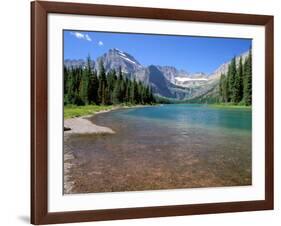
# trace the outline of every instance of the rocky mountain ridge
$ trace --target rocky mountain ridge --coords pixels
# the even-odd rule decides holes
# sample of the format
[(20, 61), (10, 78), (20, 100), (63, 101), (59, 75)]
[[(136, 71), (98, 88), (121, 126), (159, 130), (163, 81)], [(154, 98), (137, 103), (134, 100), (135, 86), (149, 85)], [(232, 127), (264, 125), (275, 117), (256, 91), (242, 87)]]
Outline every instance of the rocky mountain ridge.
[[(122, 71), (129, 79), (135, 79), (151, 86), (155, 95), (171, 99), (182, 100), (190, 100), (209, 93), (217, 92), (220, 77), (222, 73), (226, 74), (231, 59), (221, 65), (212, 73), (208, 75), (202, 72), (196, 73), (189, 73), (183, 70), (179, 70), (172, 66), (151, 65), (147, 67), (141, 65), (135, 57), (121, 50), (115, 48), (109, 50), (109, 51), (96, 59), (96, 61), (91, 61), (91, 68), (94, 69), (99, 70), (100, 61), (101, 63), (102, 61), (106, 71), (113, 70), (118, 71), (120, 67)], [(65, 60), (63, 64), (67, 67), (86, 67), (86, 60)], [(238, 59), (242, 57), (243, 62), (248, 54), (248, 51), (236, 57), (236, 61), (238, 64)]]

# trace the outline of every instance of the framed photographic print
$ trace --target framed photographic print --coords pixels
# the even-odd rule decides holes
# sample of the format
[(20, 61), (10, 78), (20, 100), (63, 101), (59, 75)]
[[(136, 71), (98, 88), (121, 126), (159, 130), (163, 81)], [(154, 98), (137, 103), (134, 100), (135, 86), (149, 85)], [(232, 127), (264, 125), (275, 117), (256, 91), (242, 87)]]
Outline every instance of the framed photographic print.
[(224, 13), (165, 9), (37, 1), (31, 3), (31, 184), (31, 224), (44, 224), (122, 219), (230, 212), (273, 209), (273, 16)]

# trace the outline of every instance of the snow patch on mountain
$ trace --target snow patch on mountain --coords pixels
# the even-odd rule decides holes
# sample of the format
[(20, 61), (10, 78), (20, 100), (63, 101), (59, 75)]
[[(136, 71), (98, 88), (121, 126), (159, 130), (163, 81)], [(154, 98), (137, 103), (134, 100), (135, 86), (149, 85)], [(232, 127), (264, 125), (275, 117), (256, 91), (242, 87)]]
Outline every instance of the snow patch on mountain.
[(208, 81), (208, 79), (206, 78), (197, 78), (183, 77), (175, 77), (175, 80), (179, 82), (183, 82), (196, 81)]
[(119, 52), (119, 56), (120, 55), (124, 57), (126, 57), (126, 56), (123, 52)]
[(122, 51), (118, 49), (116, 49), (118, 54), (124, 57), (126, 57), (126, 56), (123, 51)]
[(128, 58), (123, 54), (124, 55), (119, 56), (122, 58), (136, 65), (137, 63), (133, 61)]

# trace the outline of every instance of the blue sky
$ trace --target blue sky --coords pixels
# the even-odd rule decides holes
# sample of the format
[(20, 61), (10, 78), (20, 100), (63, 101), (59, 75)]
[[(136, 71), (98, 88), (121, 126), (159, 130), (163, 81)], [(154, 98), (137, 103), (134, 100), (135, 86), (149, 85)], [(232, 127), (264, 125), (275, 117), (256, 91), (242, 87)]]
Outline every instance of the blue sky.
[(251, 39), (223, 38), (198, 37), (186, 36), (164, 35), (155, 35), (139, 34), (121, 33), (78, 31), (70, 31), (66, 30), (64, 33), (64, 59), (84, 59), (90, 54), (91, 58), (94, 60), (112, 48), (117, 48), (132, 55), (143, 65), (147, 66), (152, 64), (165, 66), (166, 65), (175, 67), (179, 69), (183, 69), (191, 73), (199, 72), (210, 73), (223, 63), (229, 60), (236, 55), (239, 55), (249, 49), (251, 45)]

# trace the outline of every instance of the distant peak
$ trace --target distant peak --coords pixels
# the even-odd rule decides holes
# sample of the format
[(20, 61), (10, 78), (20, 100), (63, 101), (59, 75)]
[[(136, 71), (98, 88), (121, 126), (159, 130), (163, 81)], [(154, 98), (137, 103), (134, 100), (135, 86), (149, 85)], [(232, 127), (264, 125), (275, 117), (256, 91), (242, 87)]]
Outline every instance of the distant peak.
[(124, 52), (117, 48), (113, 48), (108, 51), (111, 52), (123, 53)]
[(113, 48), (109, 50), (109, 53), (116, 54), (123, 56), (124, 57), (129, 55), (125, 52), (123, 51), (120, 51), (122, 50), (116, 48)]
[(111, 48), (113, 49), (109, 49), (108, 53), (105, 53), (104, 56), (107, 57), (114, 59), (116, 57), (120, 59), (125, 60), (125, 61), (135, 65), (140, 68), (141, 67), (143, 66), (131, 55), (126, 52), (123, 51), (117, 48)]

